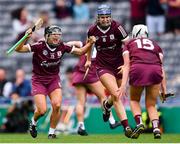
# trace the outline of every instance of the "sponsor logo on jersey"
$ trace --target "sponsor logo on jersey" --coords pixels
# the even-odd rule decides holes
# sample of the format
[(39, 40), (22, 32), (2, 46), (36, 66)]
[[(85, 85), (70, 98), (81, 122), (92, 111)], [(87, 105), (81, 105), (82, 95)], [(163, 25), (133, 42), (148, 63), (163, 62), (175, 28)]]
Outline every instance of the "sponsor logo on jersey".
[(55, 62), (52, 62), (42, 61), (41, 66), (50, 67), (51, 66), (55, 66), (59, 64), (60, 62), (60, 60), (59, 60)]

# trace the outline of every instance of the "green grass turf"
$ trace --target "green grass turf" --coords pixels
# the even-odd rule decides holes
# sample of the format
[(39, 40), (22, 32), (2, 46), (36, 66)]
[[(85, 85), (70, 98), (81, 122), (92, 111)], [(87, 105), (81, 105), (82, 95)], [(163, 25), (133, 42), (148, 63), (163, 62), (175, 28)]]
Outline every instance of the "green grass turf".
[(77, 135), (58, 135), (58, 139), (47, 139), (47, 135), (45, 134), (39, 134), (37, 138), (33, 139), (29, 134), (2, 134), (1, 132), (0, 137), (0, 143), (180, 143), (180, 134), (164, 134), (162, 135), (162, 139), (158, 140), (153, 138), (153, 134), (143, 134), (137, 139), (130, 139), (121, 134), (115, 134), (111, 135), (107, 134), (107, 135), (102, 134), (96, 135), (91, 135), (84, 137)]

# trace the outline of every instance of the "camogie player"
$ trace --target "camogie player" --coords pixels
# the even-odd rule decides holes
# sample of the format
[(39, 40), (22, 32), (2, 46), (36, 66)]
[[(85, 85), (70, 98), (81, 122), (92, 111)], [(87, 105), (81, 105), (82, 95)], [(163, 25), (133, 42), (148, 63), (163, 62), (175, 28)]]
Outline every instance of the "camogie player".
[(132, 32), (132, 39), (125, 46), (123, 52), (124, 64), (123, 71), (123, 75), (121, 87), (119, 89), (120, 97), (125, 95), (126, 91), (126, 86), (129, 76), (130, 92), (130, 102), (132, 113), (133, 111), (134, 118), (137, 124), (136, 128), (134, 129), (131, 138), (138, 138), (140, 134), (144, 131), (144, 126), (142, 122), (141, 110), (140, 101), (143, 90), (145, 90), (145, 105), (150, 119), (152, 123), (153, 131), (155, 139), (160, 139), (161, 135), (159, 127), (159, 121), (158, 112), (156, 108), (156, 104), (160, 89), (161, 88), (163, 95), (166, 95), (166, 90), (165, 73), (162, 65), (163, 59), (163, 54), (162, 50), (154, 40), (148, 38), (148, 31), (147, 26), (143, 25), (134, 25)]
[[(115, 21), (111, 19), (111, 10), (110, 6), (106, 5), (103, 4), (98, 7), (97, 12), (97, 19), (95, 24), (91, 26), (89, 30), (88, 31), (88, 37), (93, 36), (97, 37), (96, 38), (95, 47), (97, 51), (96, 61), (95, 59), (97, 73), (100, 80), (103, 85), (107, 90), (110, 93), (111, 97), (107, 100), (103, 102), (103, 106), (104, 110), (103, 117), (104, 121), (108, 121), (110, 114), (110, 108), (114, 105), (115, 110), (118, 117), (121, 121), (121, 123), (124, 129), (125, 135), (129, 138), (131, 137), (132, 131), (128, 123), (128, 120), (125, 109), (121, 100), (121, 98), (119, 98), (119, 94), (118, 89), (120, 87), (121, 83), (122, 75), (117, 73), (119, 72), (118, 67), (122, 66), (123, 64), (122, 49), (122, 44), (126, 42), (129, 38), (128, 35), (122, 25)], [(87, 64), (90, 59), (88, 56), (88, 59)]]
[[(88, 134), (85, 128), (84, 121), (84, 110), (86, 99), (87, 93), (90, 92), (94, 93), (97, 97), (100, 102), (100, 103), (103, 108), (103, 101), (106, 100), (105, 88), (99, 80), (99, 79), (96, 73), (95, 60), (96, 55), (96, 51), (97, 50), (93, 49), (92, 62), (87, 75), (88, 76), (84, 77), (86, 72), (85, 63), (86, 65), (86, 55), (82, 55), (79, 60), (78, 64), (76, 65), (73, 73), (73, 77), (72, 81), (76, 91), (77, 101), (76, 111), (78, 122), (78, 129), (77, 133), (80, 135), (84, 136), (88, 135)], [(111, 113), (109, 120), (109, 124), (111, 129), (115, 129), (117, 127), (121, 125), (121, 123), (115, 120)], [(79, 46), (77, 47), (82, 47), (82, 42), (78, 41), (71, 41), (73, 42), (68, 42), (67, 44), (72, 45)]]
[(44, 35), (45, 39), (33, 44), (28, 44), (24, 45), (26, 41), (30, 38), (32, 33), (32, 29), (27, 30), (28, 37), (15, 49), (18, 52), (24, 53), (29, 52), (33, 52), (33, 57), (32, 64), (33, 62), (32, 89), (32, 94), (34, 97), (35, 106), (35, 111), (30, 124), (30, 133), (33, 138), (37, 138), (37, 133), (36, 126), (38, 119), (44, 115), (46, 113), (47, 109), (46, 100), (46, 96), (49, 96), (51, 102), (52, 108), (52, 112), (50, 120), (50, 126), (48, 138), (53, 139), (51, 138), (56, 138), (55, 132), (56, 126), (59, 120), (60, 114), (60, 109), (62, 98), (62, 92), (60, 79), (59, 74), (59, 70), (60, 64), (62, 60), (62, 56), (66, 53), (70, 53), (78, 55), (82, 55), (88, 51), (92, 46), (95, 41), (95, 37), (90, 37), (87, 43), (84, 47), (80, 48), (76, 48), (75, 46), (72, 47), (65, 44), (61, 41), (62, 37), (62, 35), (61, 28), (57, 26), (53, 25), (46, 27), (45, 30)]

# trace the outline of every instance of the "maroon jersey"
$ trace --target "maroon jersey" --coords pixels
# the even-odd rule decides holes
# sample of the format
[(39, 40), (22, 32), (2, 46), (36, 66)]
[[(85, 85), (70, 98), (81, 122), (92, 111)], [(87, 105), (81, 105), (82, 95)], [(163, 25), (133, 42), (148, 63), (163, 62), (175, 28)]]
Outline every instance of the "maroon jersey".
[(90, 27), (89, 31), (88, 32), (88, 37), (91, 36), (95, 36), (97, 40), (96, 39), (95, 45), (96, 51), (97, 49), (96, 64), (99, 68), (100, 67), (111, 69), (116, 69), (118, 66), (123, 65), (122, 50), (121, 45), (122, 47), (122, 43), (121, 40), (123, 40), (128, 36), (126, 32), (122, 26), (118, 23), (116, 21), (112, 21), (111, 25), (107, 30), (103, 30), (96, 24)]
[(123, 50), (123, 53), (129, 52), (130, 57), (131, 65), (134, 64), (140, 63), (149, 64), (161, 65), (161, 61), (159, 55), (159, 54), (163, 55), (162, 49), (158, 46), (156, 42), (150, 39), (144, 38), (136, 38), (138, 39), (133, 39), (128, 42), (125, 46)]
[(33, 73), (40, 76), (45, 76), (49, 77), (60, 74), (59, 73), (59, 69), (61, 61), (61, 59), (65, 52), (70, 53), (72, 49), (72, 47), (68, 46), (63, 43), (61, 43), (58, 47), (53, 49), (53, 50), (49, 48), (45, 41), (40, 41), (34, 44), (30, 45), (30, 49), (33, 53), (33, 62), (32, 60), (33, 66)]

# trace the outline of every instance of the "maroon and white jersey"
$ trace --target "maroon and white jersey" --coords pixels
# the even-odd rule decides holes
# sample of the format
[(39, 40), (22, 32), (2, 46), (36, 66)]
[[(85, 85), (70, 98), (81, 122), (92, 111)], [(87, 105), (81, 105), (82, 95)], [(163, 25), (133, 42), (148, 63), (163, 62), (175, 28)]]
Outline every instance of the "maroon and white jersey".
[(123, 54), (127, 52), (129, 53), (130, 57), (131, 65), (134, 64), (140, 63), (149, 64), (161, 65), (161, 61), (159, 55), (162, 55), (163, 57), (163, 53), (162, 50), (155, 41), (152, 40), (147, 38), (136, 38), (138, 39), (133, 39), (128, 42), (125, 46), (123, 50)]
[(49, 77), (60, 74), (59, 73), (59, 69), (61, 61), (61, 59), (65, 52), (70, 53), (72, 49), (73, 48), (69, 46), (64, 44), (65, 43), (61, 43), (57, 48), (51, 49), (49, 47), (46, 43), (46, 42), (42, 40), (29, 46), (30, 51), (33, 52), (33, 61), (32, 59), (33, 67), (33, 73), (40, 76), (47, 76)]
[(109, 69), (114, 69), (121, 65), (123, 65), (122, 50), (122, 41), (126, 39), (128, 36), (127, 32), (124, 29), (121, 25), (115, 21), (112, 21), (111, 25), (107, 30), (103, 30), (96, 24), (91, 26), (88, 32), (88, 37), (93, 36), (97, 37), (96, 38), (95, 47), (97, 51), (96, 61), (96, 65), (99, 67), (104, 67)]

